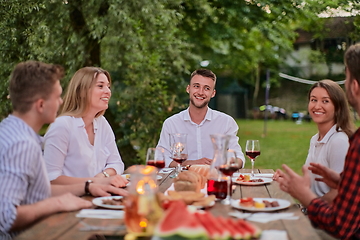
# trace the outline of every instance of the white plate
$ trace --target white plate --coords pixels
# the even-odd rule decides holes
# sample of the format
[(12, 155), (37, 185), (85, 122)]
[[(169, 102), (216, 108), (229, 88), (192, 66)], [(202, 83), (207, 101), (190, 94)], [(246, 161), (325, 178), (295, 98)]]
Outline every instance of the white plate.
[(236, 178), (232, 178), (232, 181), (237, 184), (244, 185), (254, 186), (257, 185), (261, 185), (265, 184), (270, 183), (273, 181), (271, 178), (252, 178), (249, 180), (256, 179), (261, 179), (264, 181), (262, 182), (248, 182), (240, 181), (236, 181), (238, 177), (234, 177)]
[(214, 206), (215, 205), (215, 201), (211, 201), (213, 202), (210, 202), (210, 204), (206, 206), (202, 206), (188, 205), (189, 208), (192, 209), (190, 208), (198, 209), (202, 209)]
[(261, 208), (249, 207), (241, 206), (239, 201), (241, 200), (239, 199), (233, 199), (231, 202), (231, 206), (235, 208), (248, 211), (261, 212), (266, 212), (275, 211), (287, 208), (292, 204), (289, 201), (281, 199), (269, 198), (253, 198), (253, 200), (257, 202), (261, 202), (264, 200), (266, 200), (270, 202), (276, 201), (280, 204), (278, 205), (280, 206), (276, 207)]
[(272, 179), (274, 174), (264, 173), (258, 173), (260, 174), (255, 174), (253, 175), (257, 178), (271, 178)]
[(93, 204), (100, 207), (112, 209), (123, 209), (124, 207), (124, 205), (111, 205), (105, 204), (104, 205), (103, 200), (112, 199), (121, 199), (124, 197), (122, 196), (111, 196), (107, 197), (102, 197), (94, 198), (92, 201)]

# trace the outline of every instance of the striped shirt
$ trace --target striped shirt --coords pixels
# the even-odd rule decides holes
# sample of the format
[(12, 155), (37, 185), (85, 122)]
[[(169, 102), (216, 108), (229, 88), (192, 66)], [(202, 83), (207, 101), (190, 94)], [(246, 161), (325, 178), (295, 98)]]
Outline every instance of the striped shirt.
[(0, 240), (10, 239), (20, 232), (8, 232), (16, 219), (17, 211), (15, 206), (31, 204), (42, 200), (51, 196), (51, 191), (50, 183), (47, 176), (41, 149), (41, 138), (22, 120), (12, 115), (10, 115), (0, 123)]

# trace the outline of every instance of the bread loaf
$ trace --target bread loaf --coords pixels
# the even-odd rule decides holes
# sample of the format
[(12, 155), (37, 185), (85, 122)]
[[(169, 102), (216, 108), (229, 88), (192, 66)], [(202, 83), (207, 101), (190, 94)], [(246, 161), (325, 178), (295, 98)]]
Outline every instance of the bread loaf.
[(200, 192), (201, 189), (205, 187), (206, 179), (202, 176), (195, 172), (188, 171), (184, 171), (179, 173), (178, 178), (177, 176), (174, 180), (174, 185), (175, 191), (191, 191)]

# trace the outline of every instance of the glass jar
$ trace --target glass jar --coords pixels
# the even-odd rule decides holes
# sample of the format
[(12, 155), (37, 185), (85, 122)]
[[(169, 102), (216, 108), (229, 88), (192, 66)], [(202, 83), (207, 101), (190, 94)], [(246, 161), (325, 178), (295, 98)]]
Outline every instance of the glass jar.
[(137, 165), (132, 167), (134, 169), (130, 177), (129, 193), (125, 200), (125, 222), (128, 232), (140, 236), (148, 236), (152, 235), (157, 224), (163, 213), (163, 211), (160, 205), (157, 195), (158, 188), (157, 185), (157, 168), (147, 165)]

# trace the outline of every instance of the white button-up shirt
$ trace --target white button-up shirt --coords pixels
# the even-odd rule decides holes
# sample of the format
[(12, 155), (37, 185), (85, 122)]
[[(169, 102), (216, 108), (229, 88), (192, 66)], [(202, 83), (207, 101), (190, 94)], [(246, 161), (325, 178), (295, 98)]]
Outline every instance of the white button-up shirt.
[(237, 137), (238, 125), (232, 117), (224, 113), (209, 108), (203, 121), (199, 125), (190, 120), (189, 109), (183, 111), (170, 117), (164, 121), (158, 144), (158, 147), (161, 147), (165, 149), (165, 153), (166, 167), (172, 162), (171, 155), (169, 134), (178, 133), (187, 133), (187, 138), (188, 160), (195, 160), (205, 158), (213, 159), (214, 155), (214, 151), (210, 136), (212, 134), (219, 134), (230, 135), (232, 136), (229, 143), (229, 149), (233, 149), (236, 153), (238, 158), (242, 158), (244, 167), (245, 161), (245, 157), (238, 142), (239, 138)]
[(124, 163), (123, 163), (116, 145), (114, 133), (104, 116), (93, 119), (95, 137), (94, 142), (94, 146), (90, 144), (85, 128), (85, 124), (82, 118), (77, 118), (70, 116), (61, 116), (56, 119), (55, 122), (50, 125), (49, 129), (44, 138), (45, 142), (44, 147), (44, 156), (49, 177), (51, 181), (62, 175), (74, 177), (92, 177), (108, 168), (114, 168), (119, 175), (124, 171)]

